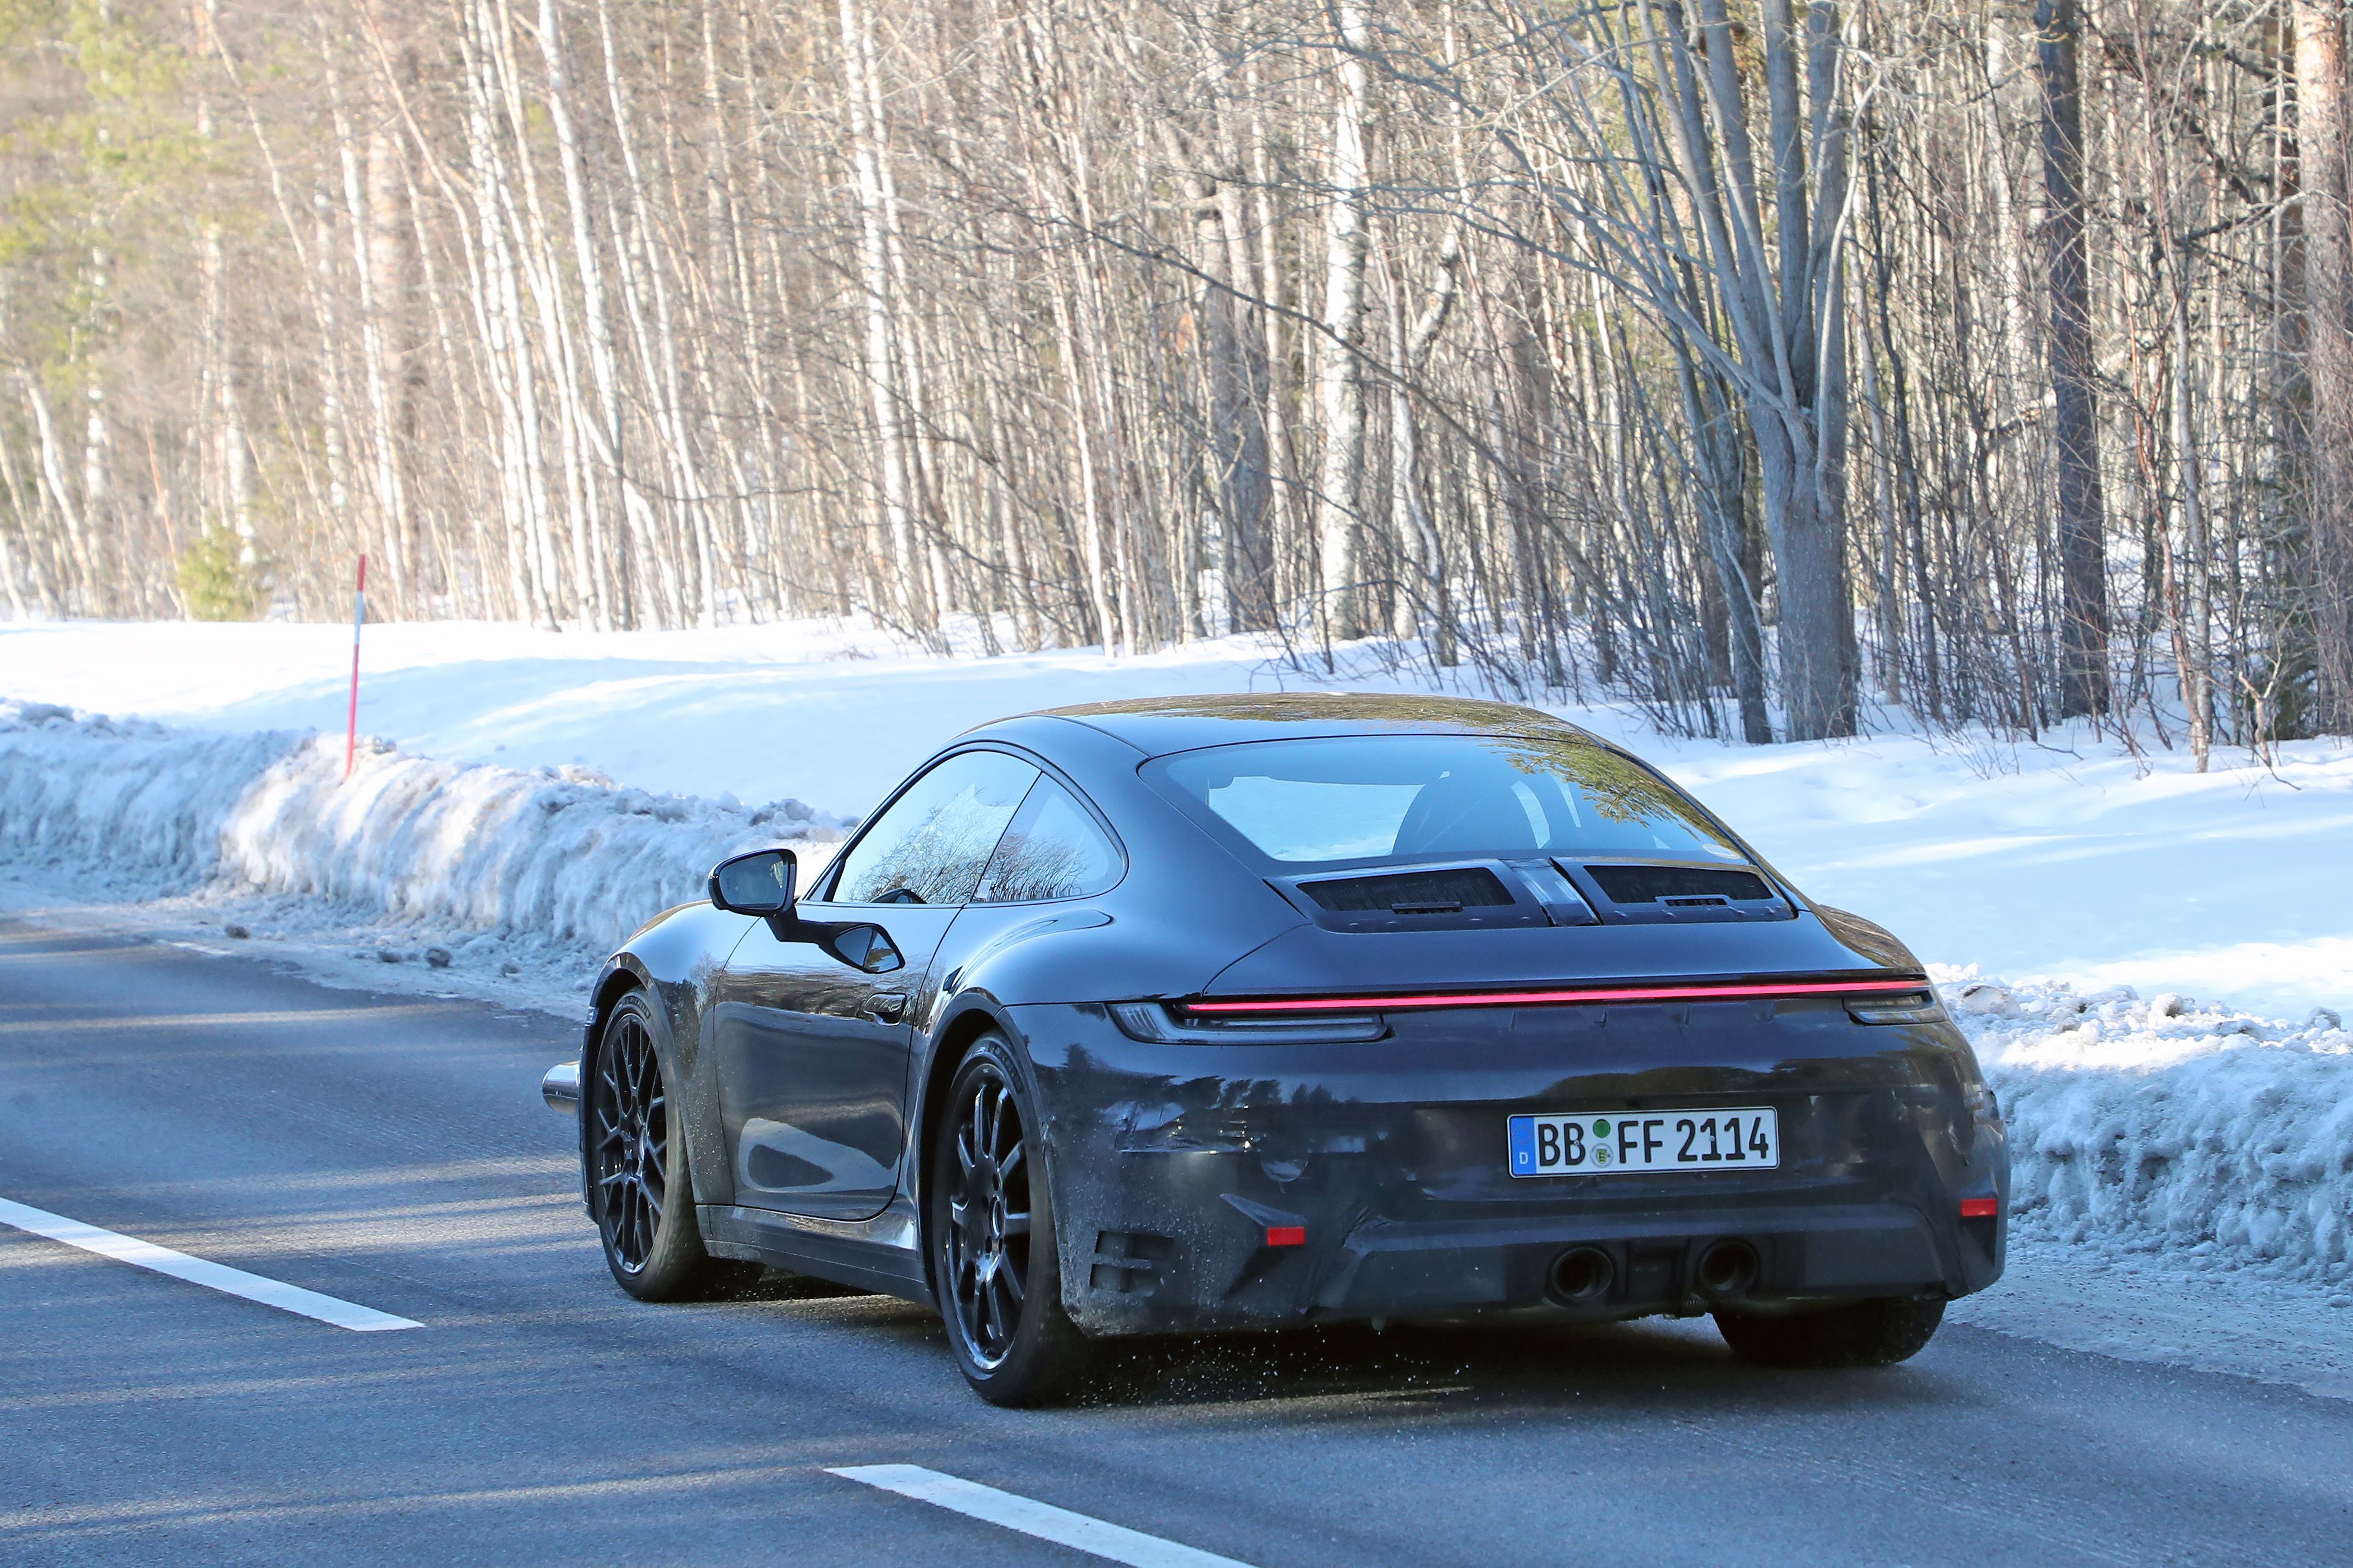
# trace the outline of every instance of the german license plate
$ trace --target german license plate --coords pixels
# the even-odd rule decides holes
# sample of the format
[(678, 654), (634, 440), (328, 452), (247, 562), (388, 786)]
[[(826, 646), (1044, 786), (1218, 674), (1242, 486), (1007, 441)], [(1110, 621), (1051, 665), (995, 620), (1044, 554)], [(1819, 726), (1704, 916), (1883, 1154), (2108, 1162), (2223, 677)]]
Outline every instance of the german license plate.
[(1777, 1112), (1773, 1109), (1751, 1107), (1646, 1112), (1511, 1116), (1508, 1120), (1508, 1169), (1513, 1177), (1543, 1177), (1620, 1173), (1697, 1172), (1730, 1169), (1772, 1169), (1779, 1163)]

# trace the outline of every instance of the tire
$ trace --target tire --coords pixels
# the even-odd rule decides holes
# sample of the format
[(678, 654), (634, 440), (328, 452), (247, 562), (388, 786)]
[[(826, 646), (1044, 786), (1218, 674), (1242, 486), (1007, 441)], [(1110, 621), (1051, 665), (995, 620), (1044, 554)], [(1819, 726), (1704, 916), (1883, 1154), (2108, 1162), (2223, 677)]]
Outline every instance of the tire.
[(1079, 1392), (1094, 1360), (1092, 1344), (1070, 1321), (1062, 1307), (1060, 1270), (1044, 1157), (1035, 1135), (1039, 1124), (1012, 1049), (1001, 1036), (991, 1033), (976, 1039), (958, 1066), (932, 1130), (927, 1194), (929, 1260), (933, 1282), (956, 1363), (976, 1393), (994, 1405), (1021, 1407), (1058, 1403)]
[(1738, 1359), (1756, 1365), (1786, 1368), (1862, 1368), (1888, 1366), (1905, 1361), (1926, 1347), (1940, 1324), (1946, 1304), (1939, 1297), (1873, 1300), (1794, 1314), (1768, 1316), (1720, 1310), (1714, 1314), (1719, 1331)]
[(583, 1145), (591, 1203), (608, 1268), (623, 1290), (638, 1300), (658, 1301), (705, 1299), (742, 1289), (759, 1276), (759, 1265), (716, 1260), (706, 1253), (697, 1223), (686, 1141), (676, 1133), (654, 1029), (653, 1002), (641, 992), (632, 992), (616, 1004), (601, 1036), (582, 1100)]

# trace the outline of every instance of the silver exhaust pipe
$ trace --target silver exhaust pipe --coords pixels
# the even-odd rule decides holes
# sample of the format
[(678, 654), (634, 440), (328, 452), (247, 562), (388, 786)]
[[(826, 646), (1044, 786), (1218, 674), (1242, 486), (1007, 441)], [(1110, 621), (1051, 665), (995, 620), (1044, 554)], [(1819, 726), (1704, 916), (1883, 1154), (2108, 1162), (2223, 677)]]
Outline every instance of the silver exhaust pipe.
[(559, 1063), (548, 1070), (542, 1079), (541, 1087), (543, 1100), (549, 1108), (557, 1111), (576, 1116), (579, 1112), (583, 1094), (579, 1060)]

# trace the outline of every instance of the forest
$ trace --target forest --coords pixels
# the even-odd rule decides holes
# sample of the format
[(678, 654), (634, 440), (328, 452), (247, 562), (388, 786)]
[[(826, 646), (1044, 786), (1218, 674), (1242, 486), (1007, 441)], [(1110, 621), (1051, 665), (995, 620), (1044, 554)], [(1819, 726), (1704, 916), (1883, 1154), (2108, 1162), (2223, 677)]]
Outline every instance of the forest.
[(2353, 309), (2344, 12), (2335, 0), (0, 0), (0, 615), (145, 618), (345, 616), (364, 552), (372, 614), (617, 630), (864, 615), (935, 649), (1153, 648), (1257, 632), (1311, 669), (1346, 644), (1453, 683), (1525, 699), (1632, 702), (1670, 730), (1763, 741), (1833, 737), (1889, 721), (2031, 737), (2073, 719), (2194, 752), (2353, 730)]

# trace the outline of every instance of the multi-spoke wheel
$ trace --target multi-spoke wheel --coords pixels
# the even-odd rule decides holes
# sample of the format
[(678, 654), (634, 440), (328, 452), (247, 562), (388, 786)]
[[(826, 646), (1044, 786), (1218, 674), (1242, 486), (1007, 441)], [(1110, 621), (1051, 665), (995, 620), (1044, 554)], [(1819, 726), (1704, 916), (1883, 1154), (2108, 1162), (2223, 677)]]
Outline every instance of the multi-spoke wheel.
[(639, 1275), (652, 1257), (668, 1193), (670, 1123), (661, 1070), (644, 1019), (637, 1008), (624, 1007), (616, 1016), (599, 1057), (593, 1103), (593, 1177), (598, 1195), (607, 1245), (617, 1269)]
[(677, 1131), (653, 1032), (652, 1003), (636, 992), (614, 1005), (588, 1073), (584, 1135), (592, 1205), (598, 1222), (608, 1268), (624, 1289), (639, 1299), (662, 1300), (703, 1294), (757, 1273), (757, 1267), (718, 1262), (706, 1255), (696, 1221), (684, 1142)]
[(1063, 1312), (1045, 1162), (1011, 1050), (1001, 1037), (989, 1034), (970, 1047), (936, 1115), (930, 1163), (930, 1246), (934, 1283), (959, 1366), (981, 1395), (999, 1405), (1036, 1405), (1072, 1392), (1084, 1369), (1089, 1346)]
[(1011, 1350), (1023, 1309), (1029, 1257), (1032, 1214), (1024, 1125), (1010, 1082), (994, 1062), (982, 1061), (950, 1107), (956, 1121), (950, 1165), (944, 1173), (948, 1208), (947, 1246), (952, 1309), (974, 1361), (985, 1369), (995, 1370)]

